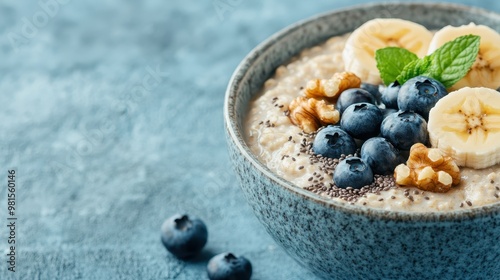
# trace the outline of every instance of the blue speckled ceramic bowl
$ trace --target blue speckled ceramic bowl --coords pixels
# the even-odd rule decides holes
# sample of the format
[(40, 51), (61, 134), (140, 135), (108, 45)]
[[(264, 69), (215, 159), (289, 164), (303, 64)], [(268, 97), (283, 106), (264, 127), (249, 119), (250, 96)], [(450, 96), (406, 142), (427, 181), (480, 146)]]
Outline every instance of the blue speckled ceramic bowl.
[(284, 63), (301, 50), (319, 43), (330, 37), (352, 31), (366, 21), (378, 17), (397, 17), (421, 23), (430, 29), (436, 29), (449, 24), (460, 25), (471, 22), (488, 25), (500, 32), (500, 15), (479, 9), (449, 4), (391, 4), (365, 5), (326, 13), (296, 24), (276, 34), (255, 48), (243, 61), (234, 73), (227, 90), (224, 110), (228, 145), (232, 161), (243, 191), (258, 218), (273, 238), (298, 262), (323, 277), (333, 279), (500, 279), (500, 204), (448, 213), (408, 213), (369, 209), (361, 206), (340, 204), (300, 188), (274, 174), (253, 155), (244, 140), (243, 123), (249, 102), (277, 67)]

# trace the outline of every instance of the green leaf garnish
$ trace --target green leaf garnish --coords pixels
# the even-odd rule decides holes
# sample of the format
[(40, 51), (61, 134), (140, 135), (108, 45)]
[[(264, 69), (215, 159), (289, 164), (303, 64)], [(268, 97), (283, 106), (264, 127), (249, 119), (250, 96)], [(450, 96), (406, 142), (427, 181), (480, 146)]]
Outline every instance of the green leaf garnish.
[(401, 84), (414, 77), (422, 75), (433, 78), (441, 82), (447, 89), (453, 85), (466, 75), (475, 61), (479, 52), (480, 36), (472, 35), (464, 35), (446, 43), (431, 54), (419, 59), (412, 59), (412, 53), (405, 49), (396, 47), (389, 47), (377, 50), (375, 57), (383, 82), (387, 85), (396, 80)]
[(406, 65), (418, 59), (418, 56), (406, 49), (397, 47), (389, 47), (380, 49), (375, 52), (375, 58), (377, 63), (377, 67), (379, 70), (383, 81), (386, 85), (394, 82), (403, 70)]
[(458, 38), (445, 44), (431, 54), (431, 75), (441, 82), (447, 88), (453, 85), (466, 75), (475, 61), (479, 52), (480, 40), (480, 36), (470, 35), (466, 35)]
[(425, 56), (424, 58), (415, 60), (405, 66), (404, 68), (396, 78), (400, 85), (405, 84), (403, 83), (410, 79), (422, 75), (434, 78), (436, 77), (431, 77), (431, 75), (428, 71), (430, 68), (432, 62), (431, 61), (431, 57), (429, 56)]

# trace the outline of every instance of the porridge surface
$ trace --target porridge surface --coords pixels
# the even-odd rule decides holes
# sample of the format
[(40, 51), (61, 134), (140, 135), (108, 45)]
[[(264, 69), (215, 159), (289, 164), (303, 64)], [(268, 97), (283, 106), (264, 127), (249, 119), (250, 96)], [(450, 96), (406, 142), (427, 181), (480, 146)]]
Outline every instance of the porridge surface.
[(274, 76), (266, 81), (262, 91), (252, 103), (246, 121), (246, 139), (250, 147), (260, 160), (278, 175), (300, 187), (341, 202), (361, 204), (369, 207), (403, 211), (447, 211), (486, 205), (500, 202), (500, 165), (479, 170), (460, 168), (462, 182), (446, 193), (425, 192), (413, 187), (398, 187), (390, 176), (379, 176), (375, 178), (376, 183), (356, 196), (351, 195), (358, 190), (349, 189), (345, 190), (333, 186), (332, 170), (339, 160), (331, 160), (325, 165), (326, 158), (317, 158), (310, 150), (311, 135), (302, 134), (301, 129), (291, 123), (287, 115), (288, 105), (292, 100), (301, 95), (304, 87), (309, 80), (330, 78), (334, 73), (344, 71), (342, 52), (347, 35), (334, 37), (322, 44), (303, 51), (286, 65), (277, 68)]

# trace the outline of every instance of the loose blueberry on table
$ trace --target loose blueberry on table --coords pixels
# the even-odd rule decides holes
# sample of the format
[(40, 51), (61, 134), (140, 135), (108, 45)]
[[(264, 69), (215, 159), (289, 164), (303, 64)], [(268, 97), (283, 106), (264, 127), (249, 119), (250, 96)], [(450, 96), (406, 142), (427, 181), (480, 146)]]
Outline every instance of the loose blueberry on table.
[(238, 257), (231, 253), (223, 253), (213, 257), (208, 263), (207, 270), (208, 276), (210, 280), (247, 280), (251, 278), (252, 272), (252, 266), (249, 260), (243, 257), (242, 256)]
[(207, 227), (202, 220), (195, 218), (191, 219), (188, 215), (181, 215), (177, 214), (167, 219), (163, 224), (161, 228), (161, 241), (168, 251), (178, 258), (183, 259), (189, 259), (199, 254), (207, 242), (208, 234)]

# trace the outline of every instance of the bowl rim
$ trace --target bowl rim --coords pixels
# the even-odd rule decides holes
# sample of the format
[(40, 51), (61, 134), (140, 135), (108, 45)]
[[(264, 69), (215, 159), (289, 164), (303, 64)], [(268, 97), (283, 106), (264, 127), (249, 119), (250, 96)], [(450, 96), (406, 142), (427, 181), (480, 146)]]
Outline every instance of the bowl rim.
[(314, 15), (305, 19), (296, 22), (276, 32), (252, 49), (239, 64), (233, 73), (226, 89), (224, 101), (224, 113), (225, 130), (228, 135), (228, 142), (232, 141), (241, 155), (257, 170), (273, 182), (295, 195), (326, 207), (349, 214), (360, 215), (378, 219), (396, 221), (417, 221), (428, 222), (459, 221), (491, 216), (500, 214), (500, 203), (466, 209), (441, 212), (437, 211), (427, 212), (398, 211), (367, 207), (327, 198), (306, 190), (279, 176), (273, 172), (252, 153), (245, 141), (243, 132), (238, 132), (238, 122), (235, 118), (237, 114), (230, 114), (235, 111), (235, 98), (239, 91), (241, 82), (248, 73), (247, 70), (257, 61), (260, 54), (268, 49), (291, 33), (315, 21), (349, 11), (384, 6), (389, 8), (394, 5), (415, 6), (423, 6), (429, 9), (435, 8), (457, 10), (475, 13), (488, 17), (497, 17), (500, 24), (500, 14), (480, 8), (455, 3), (407, 2), (382, 2), (378, 3), (372, 2), (332, 10)]

